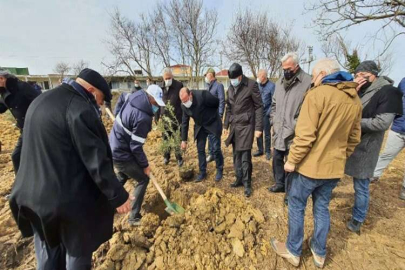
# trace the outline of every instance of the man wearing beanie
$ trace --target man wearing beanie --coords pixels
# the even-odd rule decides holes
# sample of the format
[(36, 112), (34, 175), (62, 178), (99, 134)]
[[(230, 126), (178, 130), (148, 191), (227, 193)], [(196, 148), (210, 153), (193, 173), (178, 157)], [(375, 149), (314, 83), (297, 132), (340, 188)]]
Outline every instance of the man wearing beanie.
[(251, 151), (254, 137), (258, 138), (262, 135), (263, 127), (262, 119), (263, 117), (263, 108), (262, 101), (257, 82), (250, 79), (243, 75), (242, 67), (237, 63), (233, 63), (227, 72), (231, 82), (228, 90), (228, 94), (226, 100), (226, 111), (224, 125), (225, 137), (228, 133), (228, 137), (225, 142), (226, 146), (232, 144), (233, 150), (233, 158), (236, 181), (230, 187), (238, 187), (243, 185), (245, 189), (245, 196), (250, 197), (252, 190), (251, 188), (252, 164), (251, 160), (252, 156)]
[(353, 177), (355, 197), (351, 220), (347, 223), (347, 228), (351, 231), (359, 233), (361, 226), (365, 220), (368, 211), (370, 195), (369, 190), (370, 179), (373, 175), (377, 162), (385, 131), (388, 130), (395, 117), (402, 114), (402, 93), (396, 88), (392, 86), (393, 82), (390, 78), (383, 76), (378, 76), (379, 70), (374, 61), (364, 61), (356, 68), (354, 81), (358, 83), (357, 90), (363, 106), (361, 125), (362, 136), (360, 144), (355, 148), (354, 152), (347, 161), (345, 169), (346, 174)]
[(14, 170), (14, 173), (17, 174), (19, 167), (20, 163), (20, 159), (22, 144), (22, 136), (26, 114), (29, 106), (32, 102), (40, 93), (40, 91), (35, 90), (32, 86), (25, 82), (23, 82), (18, 79), (12, 74), (5, 70), (0, 70), (0, 114), (5, 113), (8, 109), (16, 121), (16, 125), (20, 130), (21, 134), (18, 140), (14, 150), (11, 156)]
[(99, 73), (90, 69), (83, 69), (76, 80), (64, 80), (61, 85), (39, 96), (29, 107), (25, 122), (20, 169), (10, 199), (10, 207), (23, 237), (34, 236), (34, 242), (38, 269), (91, 269), (92, 254), (100, 245), (111, 238), (113, 230), (113, 220), (115, 209), (120, 213), (128, 212), (131, 206), (128, 194), (116, 178), (113, 168), (112, 157), (106, 132), (100, 118), (99, 106), (111, 100), (111, 93), (107, 83)]

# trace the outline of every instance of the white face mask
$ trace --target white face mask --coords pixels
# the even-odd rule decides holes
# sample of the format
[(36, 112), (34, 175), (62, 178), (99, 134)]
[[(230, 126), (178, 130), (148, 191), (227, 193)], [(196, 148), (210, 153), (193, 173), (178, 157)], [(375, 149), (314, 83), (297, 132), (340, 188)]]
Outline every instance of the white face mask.
[(237, 87), (240, 83), (240, 81), (236, 78), (237, 79), (232, 79), (230, 80), (233, 87)]
[(134, 84), (135, 87), (139, 87), (139, 84)]
[(165, 87), (170, 87), (172, 84), (172, 79), (167, 79), (169, 80), (165, 80)]
[(190, 99), (186, 102), (182, 104), (187, 108), (190, 108), (192, 105), (192, 100)]
[(208, 85), (210, 82), (210, 80), (206, 77), (205, 76), (205, 81)]
[(257, 83), (260, 84), (261, 84), (261, 81), (258, 77), (257, 79)]

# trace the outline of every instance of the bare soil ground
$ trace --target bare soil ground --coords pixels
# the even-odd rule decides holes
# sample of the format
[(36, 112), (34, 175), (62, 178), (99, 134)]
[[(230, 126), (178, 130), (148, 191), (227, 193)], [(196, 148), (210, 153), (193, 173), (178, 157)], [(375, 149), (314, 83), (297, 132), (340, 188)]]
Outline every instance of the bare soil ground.
[[(160, 139), (158, 132), (154, 131), (149, 135), (145, 148), (155, 175), (170, 199), (186, 208), (186, 215), (168, 217), (164, 210), (165, 206), (151, 182), (145, 198), (143, 225), (137, 228), (129, 227), (127, 223), (127, 215), (117, 215), (114, 226), (114, 236), (110, 241), (102, 245), (93, 257), (94, 268), (107, 270), (122, 269), (295, 269), (282, 259), (277, 257), (270, 247), (269, 238), (273, 236), (285, 241), (288, 230), (287, 226), (288, 218), (287, 208), (283, 204), (283, 194), (271, 194), (266, 190), (273, 182), (271, 164), (263, 157), (253, 158), (253, 196), (246, 200), (243, 195), (243, 188), (233, 189), (228, 186), (234, 181), (231, 148), (223, 147), (225, 159), (224, 179), (218, 183), (214, 182), (215, 172), (215, 163), (208, 164), (208, 179), (201, 183), (181, 182), (174, 158), (167, 167), (163, 165), (163, 160), (157, 150)], [(401, 201), (398, 197), (404, 171), (405, 156), (402, 152), (388, 168), (380, 181), (371, 185), (370, 209), (367, 220), (362, 229), (361, 235), (353, 234), (346, 229), (345, 224), (350, 217), (353, 203), (353, 193), (352, 180), (348, 178), (343, 179), (335, 190), (330, 206), (331, 214), (331, 228), (328, 240), (328, 254), (325, 269), (405, 269), (405, 201)], [(10, 156), (20, 132), (15, 128), (7, 117), (0, 116), (0, 140), (3, 144), (3, 151), (0, 155), (0, 269), (35, 269), (35, 260), (32, 239), (22, 239), (10, 212), (8, 204), (4, 196), (10, 192), (14, 179), (14, 175)], [(305, 240), (311, 235), (313, 230), (312, 211), (312, 203), (309, 199), (305, 222)], [(314, 269), (311, 254), (305, 241), (301, 265), (298, 269)], [(197, 168), (197, 154), (195, 144), (189, 143), (189, 152), (187, 161)], [(128, 191), (133, 189), (133, 181), (129, 181), (125, 186)], [(108, 130), (112, 127), (108, 119), (104, 119)]]

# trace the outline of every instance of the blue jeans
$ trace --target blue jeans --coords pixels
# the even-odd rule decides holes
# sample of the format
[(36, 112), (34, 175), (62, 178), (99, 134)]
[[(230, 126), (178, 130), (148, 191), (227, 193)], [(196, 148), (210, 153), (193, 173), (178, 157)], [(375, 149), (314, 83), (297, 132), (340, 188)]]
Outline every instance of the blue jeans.
[(201, 128), (197, 136), (197, 148), (198, 152), (199, 168), (200, 173), (205, 174), (207, 165), (206, 158), (205, 148), (208, 136), (211, 135), (213, 136), (211, 140), (212, 142), (213, 151), (216, 164), (216, 168), (222, 170), (224, 165), (224, 161), (221, 149), (221, 140), (220, 136), (219, 138), (210, 133), (206, 130), (203, 128)]
[(326, 256), (326, 245), (327, 237), (330, 227), (330, 218), (329, 207), (332, 191), (336, 186), (339, 180), (340, 179), (312, 179), (295, 172), (291, 177), (290, 190), (288, 200), (288, 213), (289, 219), (288, 221), (289, 231), (286, 245), (288, 250), (295, 256), (301, 256), (302, 250), (302, 246), (304, 235), (304, 224), (305, 210), (308, 198), (312, 193), (314, 224), (314, 230), (311, 243), (312, 249), (320, 256)]
[(215, 158), (214, 141), (216, 139), (214, 135), (213, 134), (209, 134), (208, 137), (208, 154), (212, 156), (214, 158)]
[(363, 223), (366, 217), (368, 211), (369, 205), (369, 197), (370, 199), (369, 189), (370, 179), (363, 179), (353, 178), (355, 194), (355, 199), (354, 206), (352, 211), (352, 215), (353, 219), (359, 222)]

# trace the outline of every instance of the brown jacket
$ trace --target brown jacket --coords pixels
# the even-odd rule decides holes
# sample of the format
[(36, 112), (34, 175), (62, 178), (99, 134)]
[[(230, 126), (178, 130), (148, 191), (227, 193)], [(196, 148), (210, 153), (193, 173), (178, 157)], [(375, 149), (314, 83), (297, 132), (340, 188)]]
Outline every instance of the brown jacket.
[(325, 84), (310, 90), (306, 96), (301, 109), (295, 132), (295, 137), (291, 146), (288, 158), (288, 162), (296, 165), (296, 171), (304, 176), (315, 179), (334, 179), (343, 177), (346, 160), (353, 152), (356, 146), (360, 142), (361, 132), (361, 128), (360, 124), (362, 112), (362, 105), (355, 89), (357, 84), (353, 82), (343, 82), (335, 84)]

